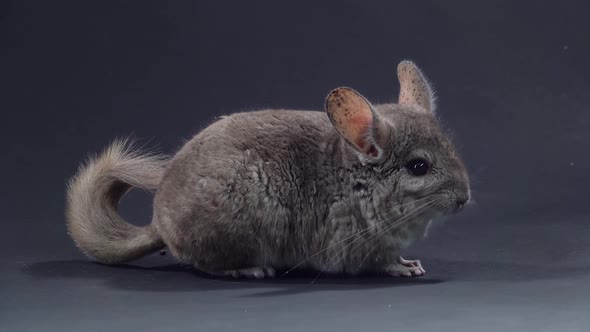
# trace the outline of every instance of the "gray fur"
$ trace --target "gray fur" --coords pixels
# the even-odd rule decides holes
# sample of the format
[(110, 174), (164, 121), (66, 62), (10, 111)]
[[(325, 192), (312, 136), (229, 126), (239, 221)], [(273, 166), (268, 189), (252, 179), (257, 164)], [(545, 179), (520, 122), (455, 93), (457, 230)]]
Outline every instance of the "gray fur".
[[(370, 105), (357, 91), (345, 88), (334, 90), (326, 102), (328, 112), (272, 110), (232, 114), (221, 118), (191, 139), (169, 162), (132, 152), (119, 143), (83, 168), (69, 187), (67, 216), (71, 235), (84, 252), (102, 262), (117, 263), (135, 258), (166, 245), (177, 259), (211, 274), (261, 277), (274, 275), (274, 269), (306, 266), (325, 271), (355, 274), (364, 271), (385, 271), (393, 275), (418, 276), (424, 273), (419, 261), (405, 261), (400, 255), (401, 250), (423, 235), (431, 219), (440, 215), (453, 213), (469, 199), (469, 180), (463, 164), (433, 115), (433, 99), (425, 103), (423, 96), (435, 97), (425, 78), (413, 63), (405, 61), (398, 68), (418, 73), (402, 84), (408, 92), (401, 104)], [(125, 224), (116, 213), (116, 203), (122, 194), (121, 183), (146, 189), (157, 189), (154, 201), (154, 217), (151, 225), (141, 228)], [(350, 108), (367, 102), (363, 115), (370, 111), (371, 126), (360, 137), (348, 120)], [(427, 160), (433, 165), (431, 173), (421, 177), (412, 176), (405, 165), (416, 156)], [(407, 90), (410, 84), (421, 91)], [(345, 124), (330, 120), (344, 119)]]
[(116, 208), (121, 197), (130, 189), (134, 187), (146, 190), (156, 190), (159, 184), (167, 162), (163, 157), (142, 153), (126, 140), (117, 140), (100, 157), (90, 158), (88, 162), (80, 168), (79, 173), (68, 183), (67, 194), (66, 219), (69, 232), (79, 248), (88, 255), (103, 263), (121, 263), (141, 257), (148, 253), (164, 246), (153, 225), (138, 227), (124, 222), (118, 214)]

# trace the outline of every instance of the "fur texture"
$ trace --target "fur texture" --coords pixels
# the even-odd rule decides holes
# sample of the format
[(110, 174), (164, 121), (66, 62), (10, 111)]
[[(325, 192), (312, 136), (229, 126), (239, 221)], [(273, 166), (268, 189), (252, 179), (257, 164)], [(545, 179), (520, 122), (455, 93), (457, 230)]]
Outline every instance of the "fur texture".
[(122, 263), (145, 255), (164, 246), (153, 225), (138, 227), (124, 222), (117, 213), (117, 206), (120, 199), (128, 190), (134, 187), (146, 190), (156, 190), (159, 184), (167, 163), (164, 157), (143, 153), (127, 140), (117, 140), (98, 157), (90, 158), (88, 162), (81, 167), (78, 173), (70, 182), (67, 189), (67, 200), (66, 215), (68, 230), (78, 247), (89, 256), (103, 263)]
[[(192, 138), (170, 161), (134, 152), (118, 141), (100, 157), (89, 162), (72, 181), (68, 191), (67, 219), (71, 235), (85, 253), (101, 262), (118, 263), (130, 260), (166, 245), (176, 258), (210, 274), (258, 277), (273, 276), (275, 268), (288, 269), (297, 266), (307, 266), (323, 271), (353, 274), (377, 270), (400, 276), (419, 276), (425, 273), (419, 261), (406, 261), (400, 255), (401, 250), (423, 235), (430, 221), (437, 216), (456, 212), (469, 201), (469, 180), (462, 162), (434, 116), (434, 95), (425, 77), (413, 63), (404, 60), (398, 67), (401, 90), (400, 104), (372, 105), (359, 93), (349, 88), (339, 88), (330, 93), (326, 101), (326, 112), (273, 110), (239, 113), (223, 117)], [(155, 190), (153, 223), (146, 227), (137, 227), (124, 223), (116, 212), (117, 202), (130, 186)], [(412, 173), (419, 161), (428, 166), (427, 173), (418, 175)]]

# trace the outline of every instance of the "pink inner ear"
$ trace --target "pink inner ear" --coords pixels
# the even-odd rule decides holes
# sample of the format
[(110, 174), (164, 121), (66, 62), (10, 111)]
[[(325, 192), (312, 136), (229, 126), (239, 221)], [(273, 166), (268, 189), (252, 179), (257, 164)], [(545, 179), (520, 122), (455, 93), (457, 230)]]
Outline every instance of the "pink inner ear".
[(378, 151), (374, 145), (372, 143), (369, 149), (368, 148), (367, 154), (375, 158), (378, 157)]
[(363, 115), (357, 115), (351, 117), (348, 124), (352, 128), (349, 130), (356, 132), (354, 136), (356, 135), (354, 143), (359, 149), (363, 151), (365, 150), (365, 145), (369, 142), (366, 138), (371, 126), (371, 118)]
[(358, 149), (360, 151), (371, 156), (376, 157), (378, 153), (376, 147), (372, 144), (370, 140), (372, 124), (372, 117), (360, 116), (356, 116), (351, 119), (351, 126), (354, 126), (358, 132), (356, 140), (352, 142)]
[(328, 97), (327, 102), (327, 110), (331, 117), (332, 121), (338, 132), (360, 152), (373, 157), (378, 157), (378, 151), (372, 142), (373, 113), (371, 107), (367, 101), (354, 90), (346, 88), (341, 88), (333, 91)]

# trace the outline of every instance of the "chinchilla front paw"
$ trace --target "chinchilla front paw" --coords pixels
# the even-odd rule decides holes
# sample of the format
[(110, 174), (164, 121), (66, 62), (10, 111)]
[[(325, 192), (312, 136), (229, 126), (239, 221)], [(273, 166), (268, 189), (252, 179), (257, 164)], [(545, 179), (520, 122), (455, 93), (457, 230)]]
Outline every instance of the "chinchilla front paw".
[(400, 256), (395, 263), (390, 264), (384, 267), (385, 272), (392, 276), (399, 277), (420, 277), (425, 275), (425, 271), (421, 264), (420, 260), (406, 260)]

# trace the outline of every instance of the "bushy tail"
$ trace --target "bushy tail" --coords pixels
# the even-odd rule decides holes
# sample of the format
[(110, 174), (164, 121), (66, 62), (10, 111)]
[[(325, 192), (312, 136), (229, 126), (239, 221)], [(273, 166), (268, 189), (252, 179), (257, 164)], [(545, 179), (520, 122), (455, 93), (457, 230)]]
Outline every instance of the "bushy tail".
[(134, 148), (132, 143), (125, 139), (116, 141), (99, 156), (90, 159), (78, 172), (69, 183), (67, 189), (66, 215), (68, 231), (78, 247), (87, 255), (100, 262), (114, 264), (126, 262), (138, 258), (163, 247), (164, 244), (153, 225), (139, 227), (126, 223), (119, 215), (117, 211), (118, 204), (123, 195), (133, 187), (149, 190), (155, 190), (159, 184), (167, 163), (165, 157), (149, 154), (144, 154)]

